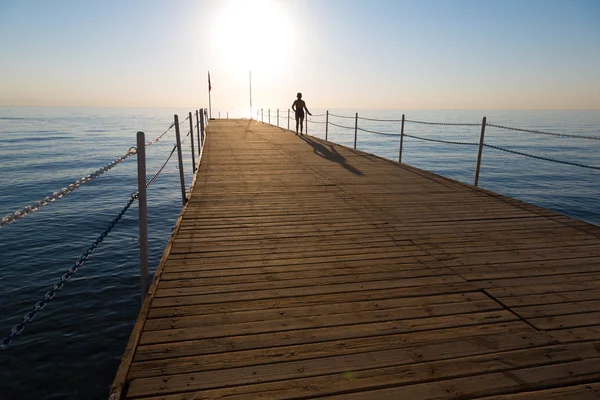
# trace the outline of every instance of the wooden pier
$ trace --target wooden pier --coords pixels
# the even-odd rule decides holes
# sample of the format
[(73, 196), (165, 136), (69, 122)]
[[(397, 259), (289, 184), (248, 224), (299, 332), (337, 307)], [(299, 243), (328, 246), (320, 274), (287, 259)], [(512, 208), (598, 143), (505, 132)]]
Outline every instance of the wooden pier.
[(228, 398), (243, 399), (440, 399), (453, 398), (520, 399), (600, 399), (600, 228), (566, 216), (391, 161), (247, 119), (210, 121), (204, 152), (190, 198), (177, 223), (136, 324), (113, 386), (113, 399), (158, 398), (168, 400)]

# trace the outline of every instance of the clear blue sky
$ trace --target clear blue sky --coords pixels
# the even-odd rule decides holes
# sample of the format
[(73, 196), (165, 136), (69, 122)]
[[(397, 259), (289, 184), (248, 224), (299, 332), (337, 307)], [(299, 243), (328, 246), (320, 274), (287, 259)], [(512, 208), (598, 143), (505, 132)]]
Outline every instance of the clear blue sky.
[(310, 108), (470, 109), (600, 109), (600, 0), (245, 0), (165, 1), (152, 0), (54, 1), (0, 0), (0, 105), (163, 106), (207, 106), (207, 70), (211, 71), (213, 107), (248, 107), (248, 72), (251, 68), (254, 106), (288, 107), (301, 90)]

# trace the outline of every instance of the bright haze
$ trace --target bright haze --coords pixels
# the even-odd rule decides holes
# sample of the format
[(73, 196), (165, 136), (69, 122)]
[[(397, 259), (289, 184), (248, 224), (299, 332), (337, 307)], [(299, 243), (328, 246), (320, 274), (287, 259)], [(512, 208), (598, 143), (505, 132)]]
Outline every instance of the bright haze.
[(243, 0), (169, 1), (150, 0), (60, 1), (0, 0), (0, 105), (204, 107), (208, 104), (207, 71), (211, 74), (213, 108), (249, 108), (249, 70), (252, 74), (252, 99), (255, 107), (289, 107), (300, 91), (311, 108), (400, 109), (600, 109), (600, 0)]

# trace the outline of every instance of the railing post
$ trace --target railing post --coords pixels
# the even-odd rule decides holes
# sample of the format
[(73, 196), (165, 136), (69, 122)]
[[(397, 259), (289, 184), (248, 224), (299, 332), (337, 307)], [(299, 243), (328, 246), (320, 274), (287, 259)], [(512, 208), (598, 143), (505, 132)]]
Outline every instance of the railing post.
[(287, 114), (287, 128), (289, 131), (290, 127), (290, 110), (288, 107)]
[(147, 220), (147, 204), (146, 181), (145, 137), (144, 132), (137, 132), (137, 156), (138, 178), (139, 237), (140, 259), (141, 296), (142, 305), (144, 301), (148, 290), (148, 243)]
[(195, 157), (195, 149), (194, 145), (193, 126), (193, 121), (192, 114), (190, 111), (188, 116), (189, 120), (190, 132), (191, 145), (192, 163), (192, 170), (194, 174), (196, 170)]
[(268, 109), (268, 124), (271, 125), (271, 122), (270, 109)]
[(264, 111), (261, 107), (261, 122), (264, 123)]
[(326, 142), (328, 139), (328, 119), (329, 113), (327, 109), (326, 114), (326, 123), (325, 138)]
[(481, 163), (483, 146), (484, 142), (484, 138), (486, 122), (486, 117), (484, 116), (482, 120), (479, 148), (478, 152), (478, 156), (476, 170), (474, 185), (475, 186), (477, 187), (478, 185), (479, 176)]
[(219, 119), (221, 119), (221, 113), (219, 110), (218, 115)]
[(401, 163), (402, 158), (403, 142), (404, 130), (405, 116), (403, 113), (402, 117), (401, 128), (401, 133), (399, 151), (399, 163)]
[[(202, 145), (203, 147), (205, 132), (205, 127), (204, 116), (201, 120), (201, 124), (200, 128), (201, 128), (200, 133), (201, 137), (200, 135), (199, 153), (200, 152)], [(204, 115), (205, 109), (200, 109), (200, 113), (203, 115)]]
[(357, 130), (358, 124), (358, 113), (356, 113), (355, 118), (355, 127), (354, 144), (354, 149), (358, 148), (357, 147), (357, 134), (358, 128)]
[(277, 110), (277, 125), (279, 128), (279, 107)]
[(200, 154), (201, 147), (200, 132), (199, 112), (199, 111), (200, 110), (195, 110), (196, 122), (197, 139), (199, 154)]
[(183, 165), (181, 146), (181, 143), (179, 126), (178, 115), (174, 114), (174, 119), (176, 134), (176, 139), (178, 158), (178, 162), (180, 175), (180, 179), (182, 195), (182, 202), (184, 206), (187, 201), (186, 195)]
[(305, 123), (305, 135), (308, 135), (308, 126), (309, 116), (307, 113)]

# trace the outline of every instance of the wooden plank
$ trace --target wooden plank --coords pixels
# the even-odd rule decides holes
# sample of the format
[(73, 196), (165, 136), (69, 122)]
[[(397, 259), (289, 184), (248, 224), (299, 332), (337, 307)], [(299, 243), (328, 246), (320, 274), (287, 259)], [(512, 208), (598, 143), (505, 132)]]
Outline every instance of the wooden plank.
[(584, 398), (597, 395), (600, 372), (600, 229), (554, 212), (371, 155), (248, 120), (211, 120), (194, 189), (164, 256), (113, 389), (116, 398), (208, 399), (213, 398), (486, 398)]

